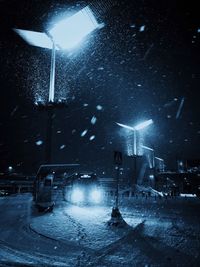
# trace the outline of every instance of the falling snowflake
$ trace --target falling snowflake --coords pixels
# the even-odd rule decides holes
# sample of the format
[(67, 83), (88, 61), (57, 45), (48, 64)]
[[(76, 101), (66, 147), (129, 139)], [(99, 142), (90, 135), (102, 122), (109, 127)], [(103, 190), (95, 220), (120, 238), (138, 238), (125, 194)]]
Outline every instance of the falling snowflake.
[(89, 140), (91, 141), (95, 139), (95, 135), (91, 135), (93, 136), (90, 136)]
[(81, 133), (81, 137), (83, 137), (87, 134), (88, 130), (86, 129)]
[(60, 146), (60, 150), (64, 149), (64, 148), (67, 146), (63, 144), (63, 145)]
[(13, 116), (15, 114), (19, 107), (17, 106), (16, 106), (11, 113), (10, 116)]
[(94, 115), (91, 120), (91, 124), (95, 125), (94, 124), (96, 123), (97, 119)]
[(100, 105), (97, 105), (96, 108), (98, 110), (102, 110), (104, 108)]
[(143, 32), (145, 29), (145, 25), (142, 25), (139, 30), (141, 32)]
[(184, 104), (185, 99), (183, 96), (182, 98), (179, 105), (176, 115), (176, 119), (178, 119), (179, 118)]
[(42, 140), (38, 140), (37, 142), (36, 140), (36, 145), (39, 146), (43, 144), (43, 141)]

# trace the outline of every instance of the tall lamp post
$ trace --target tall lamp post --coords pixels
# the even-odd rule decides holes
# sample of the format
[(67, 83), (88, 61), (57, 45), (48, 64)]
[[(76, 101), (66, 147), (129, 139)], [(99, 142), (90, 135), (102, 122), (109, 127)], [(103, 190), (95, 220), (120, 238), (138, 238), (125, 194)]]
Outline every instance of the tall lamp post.
[(155, 153), (154, 149), (146, 146), (142, 145), (142, 148), (151, 152), (152, 154), (152, 164), (150, 165), (153, 165), (149, 167), (154, 168), (155, 168)]
[(129, 130), (133, 131), (134, 137), (134, 155), (138, 155), (137, 146), (137, 131), (143, 130), (143, 129), (147, 127), (153, 123), (153, 120), (152, 119), (148, 120), (147, 120), (133, 127), (123, 124), (119, 123), (115, 123), (121, 127), (125, 128)]
[[(158, 167), (159, 171), (160, 172), (164, 172), (164, 159), (157, 157), (155, 157), (155, 160), (159, 162), (159, 169)], [(155, 165), (156, 165), (156, 164), (155, 163)], [(157, 171), (157, 170), (156, 169), (156, 171)]]
[(27, 30), (19, 29), (14, 29), (15, 32), (25, 40), (28, 44), (42, 48), (52, 49), (51, 57), (50, 78), (49, 91), (49, 95), (47, 103), (36, 103), (44, 108), (48, 113), (47, 133), (46, 148), (46, 154), (45, 159), (46, 163), (51, 163), (52, 131), (54, 109), (59, 106), (63, 106), (63, 103), (55, 101), (55, 78), (56, 56), (56, 50), (65, 50), (69, 51), (78, 45), (82, 41), (84, 40), (86, 36), (93, 32), (95, 30), (102, 27), (102, 24), (98, 23), (90, 8), (87, 6), (78, 12), (71, 16), (63, 19), (57, 22), (47, 33), (31, 31)]

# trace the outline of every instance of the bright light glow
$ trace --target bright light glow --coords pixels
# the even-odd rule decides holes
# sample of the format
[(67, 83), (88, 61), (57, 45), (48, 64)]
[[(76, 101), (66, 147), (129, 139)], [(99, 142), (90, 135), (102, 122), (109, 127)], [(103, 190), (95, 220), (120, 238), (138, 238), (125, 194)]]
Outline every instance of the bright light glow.
[(102, 194), (100, 190), (96, 189), (95, 189), (91, 192), (90, 199), (91, 197), (91, 202), (94, 203), (98, 204), (99, 203), (101, 202), (102, 198)]
[(74, 203), (79, 203), (83, 201), (84, 199), (84, 195), (83, 191), (77, 188), (73, 190), (71, 196), (71, 201)]
[(85, 175), (81, 175), (81, 178), (91, 178), (91, 175), (83, 174)]
[(72, 216), (78, 220), (85, 221), (86, 223), (91, 222), (93, 222), (94, 219), (98, 217), (103, 218), (104, 218), (106, 222), (106, 216), (109, 220), (109, 215), (107, 217), (107, 214), (109, 214), (109, 209), (108, 207), (102, 207), (94, 205), (95, 206), (81, 206), (69, 205), (71, 206), (66, 206), (65, 210), (66, 210), (68, 215)]
[(51, 39), (47, 36), (47, 34), (39, 32), (32, 31), (19, 29), (14, 29), (14, 31), (24, 39), (28, 44), (39, 47), (44, 48), (52, 49), (53, 44)]
[(52, 37), (56, 45), (57, 45), (63, 49), (71, 49), (79, 44), (83, 39), (85, 37), (97, 28), (98, 28), (99, 25), (96, 20), (92, 12), (89, 7), (86, 7), (81, 10), (70, 17), (68, 17), (62, 20), (56, 24), (55, 25), (49, 32), (49, 33)]
[(151, 119), (146, 121), (145, 121), (139, 124), (134, 127), (135, 130), (141, 130), (145, 128), (153, 123), (153, 120)]
[(79, 44), (83, 39), (85, 37), (93, 31), (98, 28), (102, 27), (102, 24), (98, 24), (92, 12), (89, 7), (86, 7), (81, 10), (72, 16), (58, 22), (49, 32), (50, 37), (45, 33), (19, 29), (14, 29), (15, 32), (22, 37), (25, 41), (31, 45), (43, 48), (53, 49), (53, 41), (56, 46), (56, 50), (59, 50), (59, 48), (66, 49), (71, 49)]
[(145, 121), (139, 124), (134, 127), (133, 127), (119, 123), (115, 123), (118, 125), (129, 130), (135, 131), (135, 130), (139, 131), (137, 130), (141, 130), (145, 128), (154, 122), (153, 121), (152, 119), (149, 120)]

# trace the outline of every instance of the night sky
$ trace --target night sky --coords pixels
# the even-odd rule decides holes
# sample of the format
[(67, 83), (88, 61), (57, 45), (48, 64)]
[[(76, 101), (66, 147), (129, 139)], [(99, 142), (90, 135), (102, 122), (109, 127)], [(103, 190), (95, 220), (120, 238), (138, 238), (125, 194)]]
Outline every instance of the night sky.
[[(174, 167), (176, 158), (200, 158), (200, 112), (199, 103), (200, 55), (199, 51), (200, 35), (200, 18), (196, 1), (168, 1), (134, 0), (132, 1), (99, 1), (100, 7), (96, 2), (86, 1), (96, 14), (99, 23), (105, 22), (105, 26), (91, 35), (78, 47), (71, 52), (58, 52), (56, 60), (56, 99), (67, 98), (68, 106), (63, 109), (56, 111), (54, 121), (53, 144), (53, 161), (57, 163), (79, 163), (85, 165), (89, 170), (113, 164), (111, 159), (113, 151), (118, 149), (127, 154), (126, 137), (127, 132), (122, 130), (114, 122), (118, 122), (132, 126), (144, 120), (153, 119), (154, 124), (142, 132), (144, 144), (154, 148), (157, 156), (165, 159), (169, 168)], [(33, 103), (39, 99), (46, 100), (48, 96), (50, 61), (51, 50), (33, 47), (24, 42), (12, 29), (17, 28), (39, 31), (46, 31), (62, 13), (74, 12), (85, 5), (84, 1), (77, 1), (0, 0), (0, 49), (1, 53), (0, 62), (1, 105), (0, 118), (0, 171), (12, 164), (18, 171), (35, 172), (40, 164), (44, 162), (46, 113), (37, 109)]]

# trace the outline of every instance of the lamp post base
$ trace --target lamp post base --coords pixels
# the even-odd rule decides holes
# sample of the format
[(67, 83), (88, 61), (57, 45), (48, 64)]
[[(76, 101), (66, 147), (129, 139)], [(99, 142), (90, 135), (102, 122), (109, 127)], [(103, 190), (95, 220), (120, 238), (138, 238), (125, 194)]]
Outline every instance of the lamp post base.
[(123, 218), (118, 208), (116, 206), (114, 209), (113, 207), (111, 214), (111, 219), (106, 223), (110, 226), (122, 227), (127, 225), (127, 224)]

